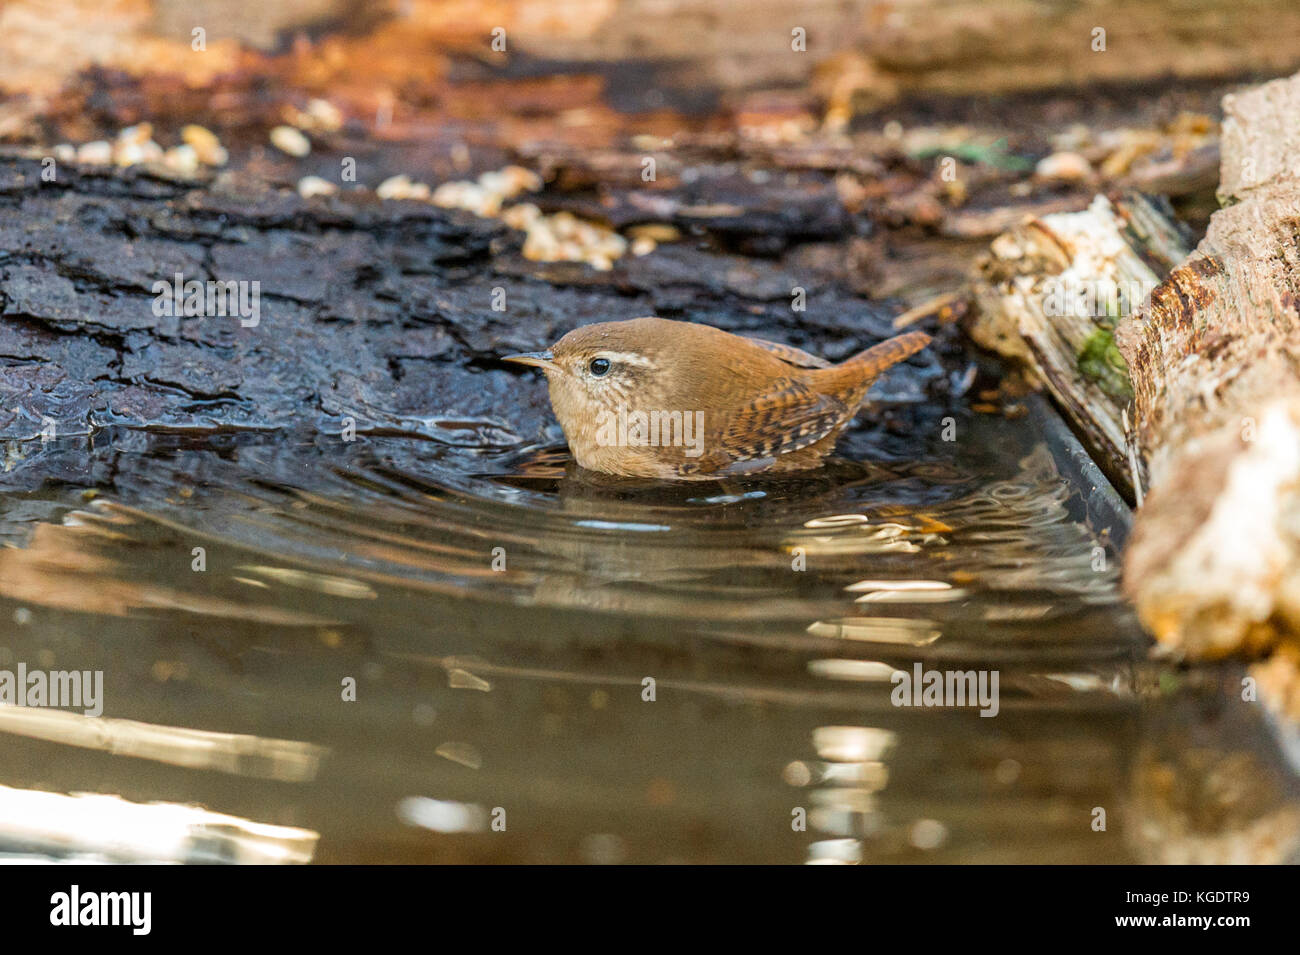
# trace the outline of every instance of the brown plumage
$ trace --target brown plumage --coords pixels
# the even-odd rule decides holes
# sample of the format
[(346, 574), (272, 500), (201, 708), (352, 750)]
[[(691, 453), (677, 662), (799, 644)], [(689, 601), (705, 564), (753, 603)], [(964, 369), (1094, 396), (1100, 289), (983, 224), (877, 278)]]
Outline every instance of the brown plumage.
[(874, 346), (837, 365), (790, 346), (735, 335), (709, 326), (650, 317), (581, 327), (565, 335), (550, 351), (511, 356), (504, 360), (540, 366), (547, 376), (552, 404), (577, 462), (585, 468), (612, 474), (673, 479), (703, 480), (744, 473), (803, 470), (819, 466), (841, 431), (855, 415), (873, 382), (882, 372), (928, 345), (930, 336), (913, 331)]

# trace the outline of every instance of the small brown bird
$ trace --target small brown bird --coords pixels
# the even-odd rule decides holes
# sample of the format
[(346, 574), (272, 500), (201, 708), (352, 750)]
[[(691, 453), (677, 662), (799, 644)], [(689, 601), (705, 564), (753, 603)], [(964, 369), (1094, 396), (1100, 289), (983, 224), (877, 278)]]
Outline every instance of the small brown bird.
[(888, 368), (924, 348), (932, 339), (922, 332), (910, 332), (882, 342), (836, 365), (791, 346), (739, 336), (705, 325), (649, 317), (583, 326), (568, 333), (548, 351), (513, 355), (503, 360), (541, 367), (547, 376), (552, 405), (579, 466), (609, 474), (683, 480), (708, 480), (737, 474), (804, 470), (817, 467), (832, 448), (841, 430), (853, 419), (874, 380)]

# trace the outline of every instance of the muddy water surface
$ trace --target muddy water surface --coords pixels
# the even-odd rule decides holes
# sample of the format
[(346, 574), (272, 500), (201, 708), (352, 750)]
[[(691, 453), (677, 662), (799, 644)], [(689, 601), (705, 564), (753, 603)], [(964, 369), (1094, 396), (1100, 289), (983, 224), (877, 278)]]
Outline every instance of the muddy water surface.
[[(958, 441), (901, 439), (863, 426), (842, 443), (838, 461), (803, 478), (673, 486), (604, 481), (574, 470), (561, 447), (483, 454), (395, 438), (291, 442), (279, 437), (149, 438), (125, 431), (57, 448), (44, 486), (0, 496), (0, 669), (103, 671), (102, 716), (75, 709), (0, 708), (0, 851), (9, 856), (200, 861), (840, 862), (1139, 861), (1241, 852), (1283, 858), (1295, 843), (1294, 790), (1254, 712), (1231, 706), (1233, 673), (1194, 674), (1147, 662), (1146, 641), (1118, 595), (1114, 545), (1059, 466), (1036, 418), (960, 417)], [(968, 671), (991, 695), (960, 706), (897, 705), (899, 675)]]

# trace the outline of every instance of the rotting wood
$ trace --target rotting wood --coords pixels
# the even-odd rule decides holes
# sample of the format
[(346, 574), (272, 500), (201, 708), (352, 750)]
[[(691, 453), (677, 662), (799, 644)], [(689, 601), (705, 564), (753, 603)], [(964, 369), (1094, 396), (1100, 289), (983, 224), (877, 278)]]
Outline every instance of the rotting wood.
[[(1225, 98), (1220, 201), (1202, 241), (1128, 318), (1047, 314), (1048, 284), (1070, 274), (1099, 289), (1124, 278), (1156, 274), (1178, 259), (1178, 237), (1167, 217), (1144, 200), (1098, 198), (1087, 212), (1033, 220), (997, 239), (972, 288), (981, 308), (970, 329), (979, 342), (1026, 362), (1065, 408), (1113, 480), (1134, 479), (1140, 505), (1125, 556), (1124, 587), (1146, 628), (1162, 643), (1188, 658), (1269, 657), (1251, 671), (1268, 708), (1292, 727), (1300, 720), (1300, 247), (1300, 168), (1300, 81), (1297, 74)], [(1081, 344), (1110, 331), (1121, 361), (1105, 363), (1132, 388), (1132, 433), (1124, 427), (1128, 400), (1122, 388), (1105, 389), (1078, 361)]]
[(1131, 497), (1134, 493), (1124, 415), (1133, 398), (1127, 370), (1113, 340), (1115, 328), (1189, 251), (1166, 208), (1146, 197), (1130, 194), (1109, 199), (1098, 195), (1085, 211), (1026, 218), (1023, 224), (998, 237), (979, 266), (972, 288), (977, 307), (968, 329), (977, 343), (1024, 364), (1057, 401), (1111, 481)]
[[(1278, 651), (1265, 675), (1269, 685), (1287, 694), (1278, 704), (1293, 719), (1300, 718), (1300, 687), (1293, 674), (1300, 633), (1300, 242), (1300, 174), (1294, 159), (1300, 152), (1300, 78), (1298, 74), (1225, 99), (1220, 196), (1223, 208), (1212, 216), (1207, 234), (1190, 258), (1156, 289), (1147, 305), (1116, 331), (1135, 383), (1136, 433), (1151, 491), (1137, 518), (1125, 562), (1124, 585), (1145, 625), (1163, 642), (1193, 657)], [(1275, 672), (1279, 667), (1292, 672), (1289, 680)]]

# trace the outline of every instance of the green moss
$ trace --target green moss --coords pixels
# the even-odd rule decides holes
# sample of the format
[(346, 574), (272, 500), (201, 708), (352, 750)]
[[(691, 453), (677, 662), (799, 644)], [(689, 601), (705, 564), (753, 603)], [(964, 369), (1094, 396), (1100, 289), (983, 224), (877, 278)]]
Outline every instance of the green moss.
[(911, 155), (918, 159), (926, 159), (938, 157), (952, 157), (968, 164), (981, 164), (999, 169), (1011, 171), (1025, 171), (1034, 168), (1034, 163), (1025, 157), (1012, 153), (1008, 148), (1006, 136), (990, 144), (983, 144), (976, 142), (956, 144), (946, 147), (928, 147), (912, 151)]
[(1107, 395), (1120, 400), (1129, 400), (1134, 397), (1126, 363), (1114, 341), (1112, 332), (1108, 329), (1100, 328), (1091, 334), (1084, 343), (1078, 354), (1077, 366), (1080, 373), (1100, 387)]

